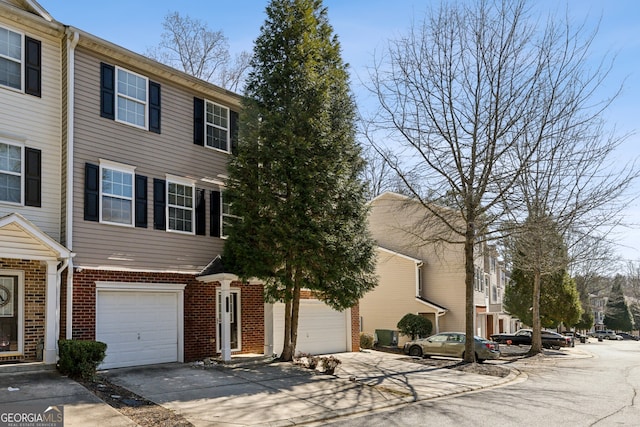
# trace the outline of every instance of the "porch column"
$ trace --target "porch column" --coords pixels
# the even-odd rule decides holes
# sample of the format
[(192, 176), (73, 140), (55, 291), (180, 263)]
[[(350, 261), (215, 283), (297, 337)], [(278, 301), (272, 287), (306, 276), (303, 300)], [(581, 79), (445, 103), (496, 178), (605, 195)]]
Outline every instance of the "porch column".
[(231, 280), (226, 278), (221, 280), (221, 311), (220, 315), (221, 327), (221, 335), (220, 339), (221, 357), (225, 363), (231, 360), (230, 330), (230, 288)]
[(56, 328), (58, 312), (57, 309), (57, 301), (58, 297), (57, 290), (57, 269), (58, 261), (46, 261), (47, 265), (47, 269), (45, 289), (45, 331), (43, 357), (43, 361), (47, 364), (55, 364), (57, 361), (57, 353), (56, 349), (57, 345)]

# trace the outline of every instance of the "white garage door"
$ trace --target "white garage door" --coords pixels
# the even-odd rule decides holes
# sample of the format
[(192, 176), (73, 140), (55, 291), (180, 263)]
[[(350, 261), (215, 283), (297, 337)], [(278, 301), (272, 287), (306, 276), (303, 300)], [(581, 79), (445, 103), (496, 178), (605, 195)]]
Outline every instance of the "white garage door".
[(96, 314), (96, 340), (107, 343), (106, 358), (99, 368), (103, 369), (179, 361), (180, 316), (180, 294), (176, 292), (98, 290)]
[[(296, 353), (323, 354), (350, 351), (351, 330), (350, 323), (350, 310), (339, 312), (316, 300), (301, 300), (299, 318), (298, 335), (296, 349)], [(274, 304), (273, 313), (273, 326), (274, 344), (273, 351), (278, 354), (282, 352), (284, 337), (284, 303)]]

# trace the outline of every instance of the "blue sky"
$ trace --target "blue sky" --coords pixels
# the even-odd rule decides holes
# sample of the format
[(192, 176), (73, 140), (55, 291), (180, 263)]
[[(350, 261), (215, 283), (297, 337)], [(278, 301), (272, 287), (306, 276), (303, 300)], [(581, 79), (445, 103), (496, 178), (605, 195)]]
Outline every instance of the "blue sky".
[[(162, 30), (161, 24), (165, 15), (173, 11), (205, 21), (211, 29), (223, 31), (229, 42), (232, 54), (245, 50), (250, 52), (265, 17), (264, 10), (269, 0), (187, 0), (180, 2), (161, 0), (113, 0), (101, 2), (82, 0), (39, 0), (40, 4), (58, 21), (76, 27), (141, 54), (148, 48), (158, 44)], [(545, 14), (563, 15), (566, 10), (575, 24), (585, 23), (589, 29), (600, 24), (593, 51), (595, 57), (601, 57), (608, 53), (616, 55), (614, 69), (609, 77), (610, 85), (603, 87), (603, 94), (610, 94), (625, 81), (622, 93), (606, 115), (609, 127), (615, 127), (621, 133), (637, 132), (640, 127), (640, 2), (636, 0), (570, 0), (566, 2), (555, 0), (533, 0), (534, 8)], [(358, 98), (360, 79), (366, 80), (366, 69), (372, 65), (374, 52), (383, 48), (386, 40), (393, 39), (407, 31), (413, 20), (419, 23), (429, 5), (438, 6), (441, 0), (323, 0), (328, 9), (329, 19), (341, 43), (345, 62), (350, 64), (354, 91)], [(627, 223), (638, 223), (637, 228), (620, 230), (620, 254), (627, 259), (640, 260), (640, 201), (627, 211)], [(632, 135), (623, 146), (619, 158), (625, 161), (640, 156), (640, 135)]]

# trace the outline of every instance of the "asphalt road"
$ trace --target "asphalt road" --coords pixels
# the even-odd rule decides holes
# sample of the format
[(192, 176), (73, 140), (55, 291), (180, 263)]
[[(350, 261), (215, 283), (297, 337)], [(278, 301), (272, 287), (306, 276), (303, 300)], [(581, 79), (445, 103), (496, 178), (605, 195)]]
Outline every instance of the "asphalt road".
[(541, 358), (525, 359), (511, 364), (523, 373), (517, 380), (502, 387), (436, 400), (420, 402), (333, 421), (326, 421), (322, 425), (341, 426), (439, 426), (542, 426), (547, 427), (591, 426), (598, 427), (621, 426), (640, 426), (640, 341), (609, 341), (599, 342), (592, 340), (586, 344), (577, 344), (577, 349), (592, 357), (571, 358), (562, 350)]

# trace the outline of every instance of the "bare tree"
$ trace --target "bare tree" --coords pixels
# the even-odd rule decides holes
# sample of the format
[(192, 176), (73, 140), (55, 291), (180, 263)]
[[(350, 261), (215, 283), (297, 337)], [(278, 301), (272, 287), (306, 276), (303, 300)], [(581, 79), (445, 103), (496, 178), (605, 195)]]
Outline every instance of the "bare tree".
[(193, 76), (219, 85), (229, 90), (236, 91), (244, 81), (244, 77), (249, 67), (250, 56), (249, 52), (242, 52), (232, 59), (229, 50), (228, 41), (221, 30), (213, 31), (202, 21), (185, 16), (181, 16), (178, 12), (170, 12), (165, 16), (162, 26), (164, 30), (161, 36), (161, 41), (158, 46), (147, 49), (146, 56), (181, 70)]
[[(427, 199), (418, 190), (411, 194), (452, 232), (464, 249), (466, 302), (466, 361), (473, 362), (474, 308), (474, 246), (483, 239), (493, 239), (502, 234), (501, 222), (507, 219), (505, 200), (514, 200), (519, 190), (516, 185), (525, 171), (533, 166), (542, 141), (553, 140), (563, 125), (570, 126), (582, 104), (599, 81), (582, 79), (585, 50), (589, 46), (566, 42), (572, 37), (567, 24), (564, 33), (552, 23), (541, 29), (533, 19), (525, 1), (478, 1), (474, 4), (443, 3), (438, 10), (429, 11), (422, 26), (412, 27), (406, 36), (390, 42), (388, 48), (372, 69), (370, 90), (378, 97), (380, 109), (370, 122), (384, 138), (377, 143), (382, 154), (390, 147), (410, 158), (410, 162), (400, 163), (387, 156), (387, 163), (403, 178), (419, 172), (423, 184), (435, 192)], [(446, 200), (449, 207), (455, 207), (459, 220), (440, 214), (430, 201)], [(582, 96), (572, 99), (565, 92), (577, 91)], [(410, 181), (404, 179), (408, 188), (413, 189)], [(425, 234), (432, 225), (425, 223)], [(584, 136), (575, 133), (574, 139)]]

